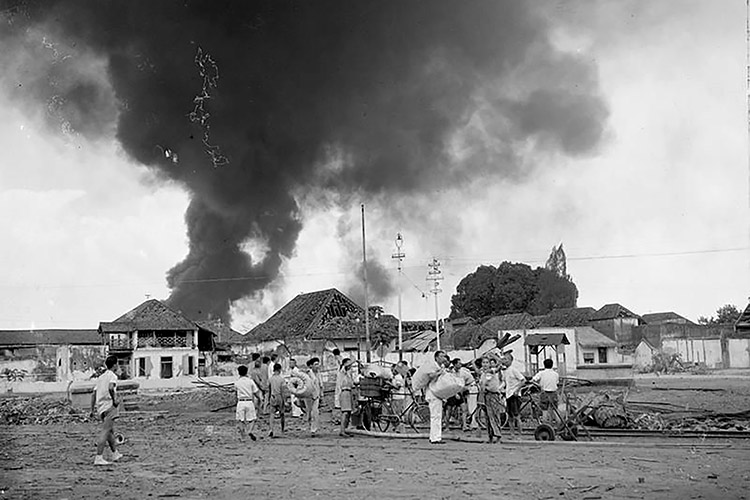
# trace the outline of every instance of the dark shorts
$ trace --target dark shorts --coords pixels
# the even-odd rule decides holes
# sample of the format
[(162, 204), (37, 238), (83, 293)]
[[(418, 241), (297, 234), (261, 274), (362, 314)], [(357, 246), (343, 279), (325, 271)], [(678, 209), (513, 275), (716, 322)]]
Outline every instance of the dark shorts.
[(557, 392), (549, 392), (545, 391), (540, 393), (540, 406), (542, 410), (548, 410), (551, 406), (556, 408), (558, 401)]
[(520, 410), (521, 404), (520, 397), (516, 395), (510, 396), (506, 399), (507, 412), (511, 418), (520, 416)]

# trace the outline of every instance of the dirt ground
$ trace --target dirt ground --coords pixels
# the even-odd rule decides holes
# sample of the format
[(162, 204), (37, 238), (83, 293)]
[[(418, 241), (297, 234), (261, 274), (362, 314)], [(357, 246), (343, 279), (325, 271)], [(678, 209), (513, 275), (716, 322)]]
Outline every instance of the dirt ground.
[[(210, 412), (232, 401), (215, 390), (142, 398), (139, 411), (124, 415), (116, 426), (128, 439), (121, 449), (126, 457), (111, 467), (92, 466), (97, 428), (95, 423), (74, 423), (63, 425), (0, 425), (0, 499), (161, 498), (201, 498), (232, 499), (252, 496), (256, 498), (431, 498), (592, 499), (644, 498), (653, 499), (750, 499), (750, 440), (654, 440), (641, 439), (585, 442), (535, 442), (531, 436), (498, 444), (452, 441), (442, 446), (430, 445), (426, 439), (388, 439), (359, 436), (340, 439), (330, 423), (330, 411), (322, 411), (323, 434), (311, 439), (298, 419), (292, 419), (287, 434), (281, 438), (267, 438), (266, 423), (259, 425), (257, 442), (237, 442), (232, 409)], [(730, 411), (750, 410), (750, 378), (690, 377), (639, 380), (627, 397), (641, 401), (662, 401)], [(723, 389), (698, 391), (678, 390), (689, 387)], [(466, 437), (464, 433), (453, 431), (449, 435)]]

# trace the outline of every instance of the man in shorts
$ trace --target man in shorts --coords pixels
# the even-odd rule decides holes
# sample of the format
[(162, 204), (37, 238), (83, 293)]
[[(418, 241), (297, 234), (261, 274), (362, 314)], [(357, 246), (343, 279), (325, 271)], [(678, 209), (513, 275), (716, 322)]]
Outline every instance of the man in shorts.
[(241, 364), (238, 368), (239, 379), (235, 382), (235, 386), (237, 395), (236, 418), (241, 441), (244, 441), (245, 437), (249, 436), (252, 441), (256, 441), (256, 437), (253, 433), (256, 419), (257, 421), (256, 404), (260, 406), (260, 401), (261, 393), (257, 385), (248, 375), (248, 367)]
[(553, 361), (550, 359), (544, 359), (544, 370), (539, 371), (532, 379), (532, 382), (537, 383), (540, 387), (541, 391), (540, 396), (540, 405), (543, 415), (543, 420), (550, 424), (554, 424), (554, 409), (558, 405), (557, 395), (557, 391), (559, 380), (559, 375), (553, 369)]
[[(119, 417), (119, 400), (116, 393), (116, 386), (118, 378), (117, 369), (117, 357), (110, 356), (105, 359), (106, 370), (97, 379), (91, 401), (91, 417), (97, 416), (102, 423), (102, 432), (98, 441), (94, 465), (109, 465), (123, 457), (117, 449), (114, 430), (114, 421)], [(105, 460), (103, 456), (104, 449), (108, 444), (111, 451), (111, 461)]]

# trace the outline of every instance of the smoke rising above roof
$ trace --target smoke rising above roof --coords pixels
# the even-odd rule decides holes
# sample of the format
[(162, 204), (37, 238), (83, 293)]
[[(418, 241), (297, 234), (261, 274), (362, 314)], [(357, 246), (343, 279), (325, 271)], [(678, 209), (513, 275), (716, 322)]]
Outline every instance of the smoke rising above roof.
[[(149, 2), (64, 0), (57, 2), (26, 2), (2, 11), (2, 43), (11, 49), (0, 55), (2, 64), (15, 70), (0, 78), (5, 91), (18, 98), (19, 106), (55, 106), (55, 128), (61, 116), (76, 133), (95, 138), (110, 122), (126, 154), (188, 190), (192, 199), (185, 215), (189, 241), (189, 255), (166, 274), (172, 292), (168, 303), (196, 320), (214, 316), (228, 322), (231, 303), (263, 290), (277, 277), (283, 259), (293, 256), (302, 223), (296, 192), (322, 190), (337, 193), (400, 197), (462, 183), (478, 176), (518, 176), (522, 168), (517, 156), (531, 144), (576, 157), (594, 152), (601, 141), (609, 110), (601, 97), (595, 67), (577, 55), (559, 53), (548, 40), (549, 27), (530, 3), (514, 1), (258, 1), (170, 1)], [(248, 240), (261, 240), (267, 251), (255, 260), (242, 249)], [(82, 71), (100, 64), (101, 72)]]

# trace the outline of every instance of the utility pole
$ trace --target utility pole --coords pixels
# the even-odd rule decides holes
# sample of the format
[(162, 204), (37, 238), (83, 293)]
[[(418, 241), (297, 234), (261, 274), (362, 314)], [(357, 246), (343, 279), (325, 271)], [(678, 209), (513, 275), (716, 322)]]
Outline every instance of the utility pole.
[(402, 269), (402, 262), (405, 257), (405, 253), (402, 252), (403, 239), (401, 234), (399, 231), (395, 240), (396, 246), (396, 253), (392, 254), (392, 258), (397, 259), (398, 265), (398, 280), (397, 284), (398, 290), (398, 339), (399, 361), (403, 361), (403, 338), (402, 315), (402, 285), (401, 281)]
[(362, 240), (363, 262), (364, 295), (365, 303), (365, 336), (366, 362), (371, 363), (370, 340), (369, 308), (368, 293), (367, 268), (366, 249), (365, 222), (365, 205), (361, 203), (362, 231)]
[(441, 350), (440, 341), (439, 312), (438, 307), (438, 294), (443, 291), (439, 288), (439, 282), (443, 280), (442, 273), (440, 270), (440, 262), (433, 256), (432, 262), (428, 264), (430, 270), (426, 279), (428, 281), (433, 281), (433, 286), (430, 291), (435, 297), (435, 315), (436, 337), (436, 346), (437, 350)]

